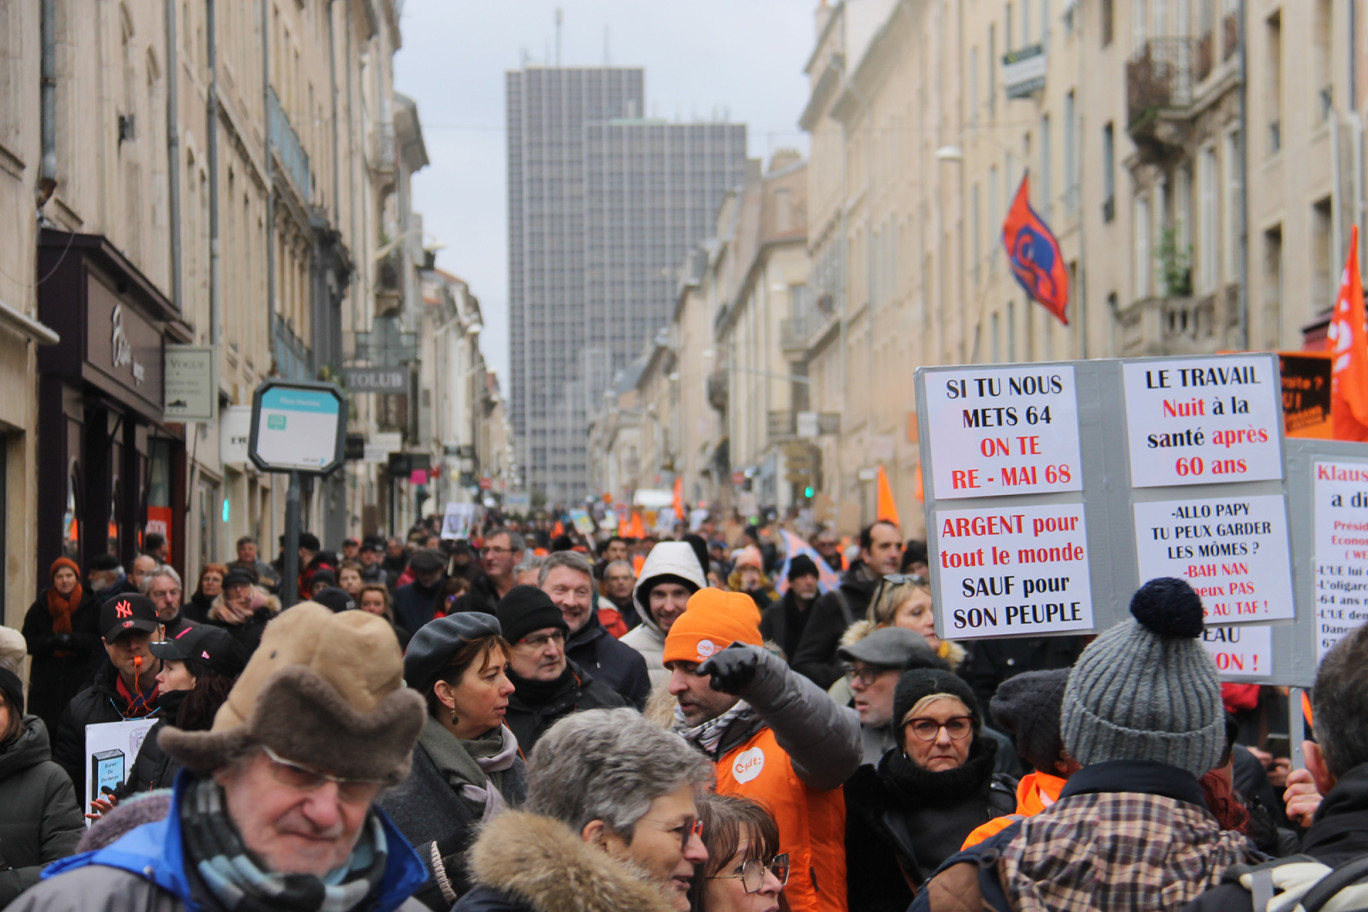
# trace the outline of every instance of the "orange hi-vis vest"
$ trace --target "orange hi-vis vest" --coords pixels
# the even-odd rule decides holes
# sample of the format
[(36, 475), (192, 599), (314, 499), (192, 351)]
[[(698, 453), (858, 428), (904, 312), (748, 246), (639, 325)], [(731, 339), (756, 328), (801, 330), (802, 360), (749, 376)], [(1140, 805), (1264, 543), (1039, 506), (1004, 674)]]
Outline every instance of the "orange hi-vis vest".
[(966, 849), (979, 844), (1022, 819), (1039, 813), (1057, 801), (1066, 783), (1066, 779), (1038, 772), (1033, 772), (1023, 777), (1017, 785), (1017, 808), (1013, 814), (994, 818), (979, 826), (968, 835), (962, 847)]
[(780, 746), (768, 726), (722, 756), (717, 763), (717, 793), (741, 795), (763, 803), (777, 821), (779, 833), (779, 852), (789, 854), (792, 872), (784, 894), (793, 912), (847, 912), (846, 869), (844, 844), (845, 808), (842, 789), (821, 791), (810, 788), (797, 775), (787, 754)]

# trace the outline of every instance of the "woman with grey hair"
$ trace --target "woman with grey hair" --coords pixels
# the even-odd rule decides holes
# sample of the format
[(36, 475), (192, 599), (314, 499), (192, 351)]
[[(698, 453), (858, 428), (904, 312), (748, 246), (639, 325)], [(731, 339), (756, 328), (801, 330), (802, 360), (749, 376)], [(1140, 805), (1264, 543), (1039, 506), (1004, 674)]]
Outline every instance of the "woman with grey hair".
[(592, 912), (689, 912), (688, 894), (698, 867), (708, 859), (695, 801), (714, 775), (710, 763), (677, 735), (651, 723), (634, 709), (588, 710), (567, 717), (554, 725), (538, 742), (530, 757), (528, 798), (521, 811), (507, 811), (488, 823), (470, 853), (470, 873), (477, 886), (458, 902), (452, 912), (554, 912), (567, 907), (567, 892), (574, 895), (574, 909)]

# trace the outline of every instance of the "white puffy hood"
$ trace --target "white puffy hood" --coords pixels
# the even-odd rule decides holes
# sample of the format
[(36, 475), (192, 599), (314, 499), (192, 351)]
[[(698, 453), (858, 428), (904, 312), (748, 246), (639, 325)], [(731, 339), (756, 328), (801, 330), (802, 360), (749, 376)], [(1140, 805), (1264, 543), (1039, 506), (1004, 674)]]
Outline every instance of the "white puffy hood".
[(655, 580), (663, 576), (679, 577), (693, 583), (698, 589), (707, 588), (707, 578), (691, 545), (686, 542), (660, 542), (653, 547), (646, 559), (633, 591), (633, 600), (642, 622), (659, 633), (657, 626), (649, 611), (649, 605), (640, 597), (651, 588)]

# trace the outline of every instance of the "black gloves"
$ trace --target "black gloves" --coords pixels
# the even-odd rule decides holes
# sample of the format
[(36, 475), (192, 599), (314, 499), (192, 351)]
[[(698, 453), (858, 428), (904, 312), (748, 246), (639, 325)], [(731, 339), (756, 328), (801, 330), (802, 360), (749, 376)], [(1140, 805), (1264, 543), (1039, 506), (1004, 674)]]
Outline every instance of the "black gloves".
[(760, 656), (760, 650), (745, 643), (735, 642), (725, 649), (715, 654), (696, 667), (696, 673), (702, 675), (710, 675), (710, 686), (714, 690), (730, 694), (739, 694), (753, 682), (758, 671)]

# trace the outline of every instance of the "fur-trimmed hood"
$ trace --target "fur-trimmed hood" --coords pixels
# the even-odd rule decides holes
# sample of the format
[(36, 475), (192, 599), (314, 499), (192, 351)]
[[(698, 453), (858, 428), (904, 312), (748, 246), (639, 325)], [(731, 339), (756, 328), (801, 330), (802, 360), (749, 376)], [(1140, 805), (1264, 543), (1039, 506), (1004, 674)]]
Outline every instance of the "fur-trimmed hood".
[(645, 880), (641, 874), (579, 838), (567, 825), (553, 818), (525, 812), (504, 811), (488, 823), (470, 852), (470, 870), (475, 883), (524, 902), (536, 912), (672, 912), (672, 907), (660, 886)]

